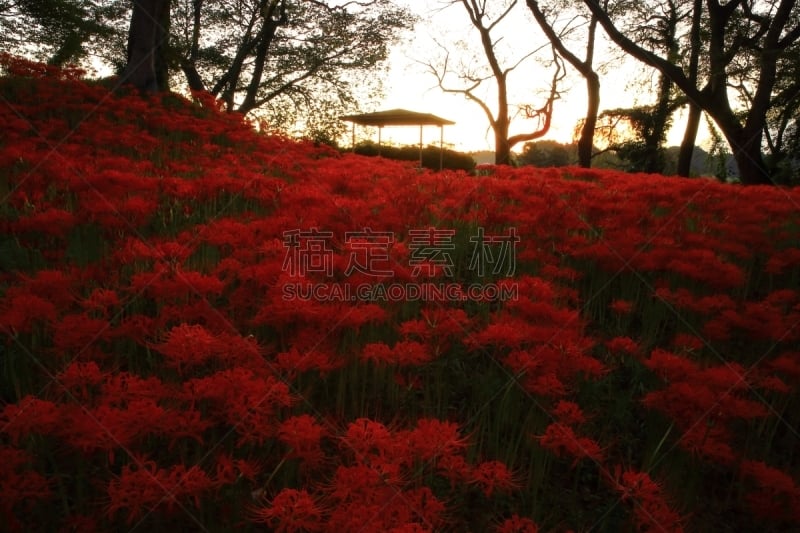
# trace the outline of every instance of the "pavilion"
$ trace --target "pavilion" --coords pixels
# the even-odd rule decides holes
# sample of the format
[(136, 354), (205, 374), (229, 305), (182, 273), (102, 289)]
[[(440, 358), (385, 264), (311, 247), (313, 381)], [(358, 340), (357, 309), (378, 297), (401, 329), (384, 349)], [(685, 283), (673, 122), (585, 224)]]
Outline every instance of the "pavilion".
[(427, 125), (434, 125), (440, 128), (440, 170), (442, 169), (443, 159), (443, 126), (456, 124), (455, 122), (427, 113), (416, 112), (403, 109), (394, 109), (369, 113), (342, 116), (341, 119), (353, 123), (352, 132), (352, 144), (355, 148), (355, 128), (356, 124), (364, 126), (378, 126), (378, 145), (380, 150), (381, 142), (381, 134), (383, 126), (419, 126), (420, 134), (419, 146), (420, 154), (420, 168), (422, 164), (423, 142), (423, 127)]

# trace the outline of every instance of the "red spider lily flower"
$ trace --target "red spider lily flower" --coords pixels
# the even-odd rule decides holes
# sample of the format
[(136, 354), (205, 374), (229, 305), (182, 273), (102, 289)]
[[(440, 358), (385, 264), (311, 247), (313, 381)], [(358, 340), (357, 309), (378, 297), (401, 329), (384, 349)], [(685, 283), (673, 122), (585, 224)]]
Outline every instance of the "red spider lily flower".
[(693, 455), (724, 465), (732, 465), (736, 459), (736, 454), (728, 443), (731, 437), (730, 433), (723, 425), (711, 419), (697, 423), (684, 432), (679, 441), (679, 445)]
[(255, 478), (261, 471), (263, 467), (260, 462), (252, 460), (238, 459), (234, 459), (228, 455), (222, 452), (217, 458), (214, 479), (214, 483), (219, 486), (230, 485), (236, 483), (241, 477), (251, 482), (255, 482)]
[(214, 424), (210, 421), (205, 419), (199, 410), (191, 409), (167, 409), (163, 411), (161, 418), (153, 421), (153, 428), (155, 433), (166, 436), (170, 439), (168, 449), (173, 450), (176, 444), (179, 439), (188, 438), (192, 439), (202, 446), (204, 444), (203, 433)]
[[(389, 482), (396, 480), (394, 476), (387, 478), (377, 469), (365, 464), (357, 464), (353, 466), (338, 466), (333, 476), (332, 483), (325, 489), (330, 498), (336, 502), (338, 507), (347, 502), (360, 503), (371, 503), (389, 500), (397, 494), (398, 486)], [(398, 485), (403, 484), (401, 479)]]
[(70, 272), (65, 270), (39, 270), (33, 278), (23, 277), (23, 280), (26, 284), (27, 289), (33, 294), (51, 302), (60, 310), (65, 309), (75, 301), (74, 285), (77, 272), (75, 271)]
[(777, 376), (763, 376), (756, 379), (756, 384), (759, 388), (783, 394), (789, 394), (793, 389)]
[(388, 530), (388, 533), (431, 533), (434, 531), (420, 524), (416, 523), (408, 523), (400, 526), (393, 527), (392, 529)]
[(749, 373), (738, 363), (733, 362), (706, 368), (695, 374), (688, 374), (685, 379), (702, 383), (711, 388), (718, 390), (737, 391), (741, 391), (749, 389)]
[(370, 343), (364, 346), (360, 355), (360, 359), (363, 361), (371, 361), (378, 365), (390, 365), (395, 364), (394, 354), (391, 348), (384, 343), (379, 342), (377, 343)]
[(203, 365), (217, 354), (218, 346), (216, 337), (202, 326), (196, 325), (181, 324), (172, 328), (167, 334), (165, 340), (160, 344), (153, 346), (157, 351), (165, 356), (165, 362), (167, 366), (177, 369), (180, 374), (183, 369), (190, 369), (194, 367)]
[(790, 352), (785, 352), (774, 359), (766, 363), (766, 366), (774, 371), (780, 372), (788, 377), (791, 381), (800, 382), (800, 351), (792, 351)]
[(172, 397), (173, 393), (168, 386), (157, 377), (153, 376), (145, 378), (126, 372), (116, 372), (106, 376), (101, 386), (102, 402), (107, 405), (121, 407), (134, 400), (141, 399), (150, 399), (157, 401)]
[(675, 335), (672, 341), (672, 346), (679, 349), (683, 349), (689, 351), (699, 351), (703, 349), (706, 343), (700, 338), (694, 335), (679, 333)]
[(209, 400), (209, 418), (233, 427), (240, 437), (236, 446), (241, 446), (251, 443), (262, 444), (266, 439), (273, 438), (277, 429), (276, 409), (292, 406), (295, 402), (287, 384), (272, 376), (261, 377), (254, 374), (250, 369), (236, 368), (218, 372), (208, 377), (192, 379), (183, 383), (183, 396), (192, 401)]
[(53, 339), (54, 348), (65, 355), (72, 352), (83, 353), (88, 353), (95, 349), (97, 343), (108, 338), (111, 332), (111, 326), (108, 320), (93, 318), (85, 314), (67, 314), (54, 324)]
[(485, 496), (489, 499), (495, 491), (508, 492), (516, 489), (520, 486), (513, 473), (508, 469), (507, 465), (499, 461), (485, 461), (476, 466), (471, 473), (471, 478), (470, 482), (478, 485)]
[(377, 324), (386, 322), (388, 315), (383, 308), (376, 304), (361, 304), (352, 306), (342, 307), (341, 312), (337, 313), (338, 317), (335, 327), (341, 330), (357, 330), (367, 324)]
[(571, 401), (559, 400), (555, 408), (550, 413), (560, 422), (567, 425), (580, 425), (586, 421), (586, 417), (579, 405)]
[(629, 470), (622, 472), (618, 465), (615, 469), (615, 477), (611, 482), (614, 489), (621, 493), (622, 500), (629, 503), (633, 506), (634, 520), (639, 530), (644, 531), (656, 530), (670, 532), (683, 532), (683, 520), (677, 512), (670, 508), (663, 495), (663, 488), (651, 478), (647, 473)]
[(558, 324), (560, 328), (563, 328), (571, 330), (581, 325), (581, 321), (577, 310), (561, 308), (557, 307), (550, 302), (542, 301), (535, 301), (525, 297), (521, 297), (517, 299), (509, 301), (506, 305), (506, 309), (511, 310), (531, 323), (554, 324)]
[(393, 526), (385, 524), (387, 514), (395, 509), (389, 509), (383, 504), (379, 504), (369, 503), (365, 501), (355, 501), (350, 503), (339, 505), (332, 511), (328, 519), (326, 526), (326, 531), (357, 531), (365, 533), (382, 533), (390, 529)]
[(323, 530), (323, 519), (324, 513), (312, 495), (305, 490), (300, 490), (284, 488), (272, 499), (268, 506), (252, 510), (252, 518), (254, 522), (267, 524), (275, 533), (311, 533)]
[(76, 224), (78, 220), (74, 213), (54, 207), (51, 207), (20, 218), (10, 224), (11, 231), (15, 233), (27, 233), (25, 232), (37, 233), (54, 237), (65, 238)]
[(109, 461), (113, 462), (115, 450), (119, 448), (129, 449), (134, 442), (147, 436), (156, 434), (164, 419), (165, 410), (150, 399), (132, 400), (123, 408), (100, 405), (92, 410), (73, 405), (65, 405), (62, 414), (64, 424), (59, 431), (61, 438), (75, 449), (88, 453), (96, 451), (106, 451), (109, 455)]
[(34, 461), (27, 451), (0, 445), (0, 513), (9, 531), (25, 531), (31, 526), (31, 516), (26, 517), (24, 525), (16, 516), (14, 510), (21, 510), (38, 500), (49, 500), (52, 496), (50, 482), (45, 477), (29, 468)]
[(800, 249), (794, 248), (787, 248), (782, 250), (775, 250), (765, 264), (765, 272), (775, 275), (779, 275), (788, 269), (796, 267), (800, 264)]
[(365, 346), (360, 357), (365, 361), (372, 361), (378, 364), (384, 364), (404, 366), (418, 366), (423, 365), (433, 360), (434, 354), (428, 346), (414, 341), (400, 341), (390, 348), (385, 343), (370, 343)]
[(284, 444), (290, 448), (289, 457), (297, 458), (303, 461), (306, 466), (313, 468), (319, 465), (324, 458), (324, 453), (321, 447), (321, 441), (329, 432), (310, 415), (305, 414), (287, 418), (278, 427), (278, 439)]
[(538, 527), (531, 519), (514, 514), (499, 524), (493, 529), (494, 533), (538, 533)]
[(570, 427), (559, 423), (552, 423), (545, 429), (545, 433), (541, 436), (534, 437), (542, 447), (551, 451), (558, 457), (569, 456), (574, 458), (573, 466), (582, 459), (589, 458), (596, 462), (602, 462), (603, 458), (603, 454), (599, 445), (594, 441), (585, 437), (578, 437)]
[(416, 427), (408, 433), (408, 437), (410, 445), (410, 451), (425, 461), (430, 461), (445, 456), (461, 454), (468, 444), (468, 440), (460, 435), (460, 428), (457, 423), (432, 419), (419, 419), (416, 423)]
[(188, 468), (182, 464), (175, 465), (167, 469), (159, 469), (154, 462), (146, 462), (133, 468), (129, 465), (123, 466), (120, 476), (112, 478), (107, 488), (109, 501), (106, 511), (109, 516), (114, 516), (120, 511), (127, 511), (126, 523), (130, 525), (147, 513), (155, 511), (157, 507), (166, 503), (168, 510), (173, 510), (178, 502), (190, 500), (198, 507), (200, 506), (200, 497), (215, 485), (205, 472), (196, 466)]
[(133, 276), (131, 282), (131, 288), (136, 291), (143, 291), (150, 297), (156, 300), (176, 300), (184, 298), (201, 297), (205, 298), (219, 296), (224, 288), (222, 281), (211, 275), (204, 275), (194, 271), (188, 271), (176, 270), (171, 272), (161, 265), (156, 265), (154, 272), (139, 273)]
[(628, 337), (615, 337), (605, 342), (605, 345), (611, 353), (635, 355), (639, 352), (639, 346), (635, 341)]
[(95, 389), (99, 390), (99, 385), (105, 380), (106, 376), (100, 369), (96, 362), (92, 361), (87, 362), (73, 361), (61, 372), (57, 374), (56, 379), (60, 384), (85, 405), (89, 402), (90, 396), (90, 389)]
[(626, 300), (618, 299), (614, 299), (608, 307), (615, 313), (621, 315), (626, 315), (631, 313), (633, 309), (633, 302)]
[(335, 354), (326, 349), (313, 349), (309, 351), (299, 350), (296, 344), (288, 351), (277, 354), (275, 360), (275, 367), (285, 372), (291, 377), (295, 376), (299, 373), (307, 372), (313, 370), (317, 370), (320, 374), (325, 375), (341, 367), (344, 362), (338, 359)]
[(736, 265), (724, 262), (718, 257), (714, 251), (705, 249), (696, 249), (694, 250), (684, 250), (682, 254), (669, 260), (666, 266), (666, 270), (709, 285), (720, 290), (731, 289), (742, 286), (745, 278), (742, 269)]
[(117, 326), (109, 333), (109, 337), (113, 339), (129, 339), (141, 345), (148, 345), (147, 339), (151, 339), (155, 337), (156, 321), (151, 317), (141, 314), (133, 314), (123, 318)]
[(109, 318), (109, 312), (111, 308), (119, 306), (120, 302), (116, 291), (108, 289), (96, 288), (92, 292), (81, 304), (86, 311), (97, 311), (101, 313), (104, 318)]
[(523, 382), (524, 389), (529, 392), (536, 395), (556, 398), (566, 396), (569, 392), (566, 385), (563, 382), (554, 372), (548, 372), (537, 376), (526, 376)]
[(50, 401), (44, 400), (28, 395), (19, 400), (17, 404), (9, 404), (4, 407), (0, 416), (0, 430), (10, 437), (12, 444), (16, 445), (23, 439), (31, 434), (50, 435), (54, 434), (61, 423), (62, 410), (60, 406)]
[(53, 303), (45, 299), (31, 294), (20, 293), (9, 295), (0, 303), (0, 332), (10, 336), (20, 333), (30, 333), (33, 329), (34, 325), (38, 323), (54, 323), (57, 319), (57, 309)]
[(467, 463), (463, 455), (445, 455), (440, 457), (436, 461), (436, 470), (442, 475), (449, 480), (452, 488), (468, 482), (468, 480), (473, 478), (472, 474), (473, 466)]
[(465, 341), (466, 346), (473, 350), (485, 349), (490, 346), (518, 349), (531, 343), (540, 342), (546, 342), (552, 338), (553, 332), (552, 327), (536, 327), (521, 319), (497, 316), (492, 323), (482, 330), (470, 334)]
[(467, 332), (470, 326), (471, 320), (464, 310), (447, 308), (435, 307), (436, 308), (424, 309), (421, 312), (422, 319), (430, 327), (429, 334), (425, 340), (431, 337), (442, 338), (460, 338)]
[(800, 519), (800, 488), (791, 476), (776, 468), (769, 466), (762, 461), (743, 460), (740, 465), (740, 473), (755, 484), (756, 490), (746, 495), (751, 507), (756, 515), (769, 520), (796, 524)]
[(402, 494), (402, 498), (397, 498), (397, 500), (405, 500), (405, 504), (409, 507), (418, 518), (418, 521), (433, 529), (437, 529), (444, 525), (446, 508), (445, 504), (435, 496), (429, 487), (424, 486), (422, 487), (413, 489), (406, 491)]
[(676, 382), (684, 380), (686, 376), (690, 376), (694, 375), (699, 371), (699, 367), (693, 362), (686, 358), (656, 347), (651, 353), (650, 356), (644, 363), (648, 368), (664, 379), (672, 382)]
[(359, 418), (348, 425), (345, 435), (340, 438), (346, 449), (349, 449), (355, 452), (357, 458), (361, 458), (375, 455), (380, 456), (387, 455), (394, 445), (394, 438), (390, 430), (380, 423), (366, 418)]
[(426, 340), (430, 338), (431, 334), (430, 330), (431, 328), (429, 324), (425, 320), (417, 319), (413, 319), (401, 323), (397, 330), (405, 337), (416, 337), (421, 340)]
[(252, 335), (245, 337), (235, 333), (229, 333), (222, 331), (215, 335), (215, 341), (217, 350), (216, 357), (227, 366), (242, 366), (255, 369), (261, 368), (264, 364), (263, 350), (256, 339)]

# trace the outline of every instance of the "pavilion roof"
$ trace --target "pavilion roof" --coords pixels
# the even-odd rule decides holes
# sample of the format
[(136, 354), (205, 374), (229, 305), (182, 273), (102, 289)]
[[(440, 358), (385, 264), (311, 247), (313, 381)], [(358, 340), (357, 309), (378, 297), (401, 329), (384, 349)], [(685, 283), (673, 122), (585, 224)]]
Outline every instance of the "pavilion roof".
[(455, 124), (455, 122), (445, 119), (429, 113), (423, 113), (402, 109), (393, 109), (391, 110), (379, 111), (375, 112), (342, 116), (342, 120), (349, 121), (360, 125), (373, 126), (392, 126), (433, 125), (442, 126)]

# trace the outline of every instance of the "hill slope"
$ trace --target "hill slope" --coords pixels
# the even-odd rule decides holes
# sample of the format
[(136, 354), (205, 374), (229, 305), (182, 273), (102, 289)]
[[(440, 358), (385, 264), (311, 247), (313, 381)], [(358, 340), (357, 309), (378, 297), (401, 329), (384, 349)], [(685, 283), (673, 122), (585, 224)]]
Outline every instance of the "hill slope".
[(0, 79), (0, 210), (0, 513), (11, 530), (200, 530), (307, 531), (493, 531), (661, 529), (783, 531), (799, 524), (800, 372), (800, 191), (774, 188), (737, 188), (712, 182), (579, 169), (492, 168), (490, 176), (420, 171), (406, 164), (348, 154), (257, 132), (237, 116), (220, 113), (206, 97), (114, 95), (67, 72), (3, 59), (12, 75)]

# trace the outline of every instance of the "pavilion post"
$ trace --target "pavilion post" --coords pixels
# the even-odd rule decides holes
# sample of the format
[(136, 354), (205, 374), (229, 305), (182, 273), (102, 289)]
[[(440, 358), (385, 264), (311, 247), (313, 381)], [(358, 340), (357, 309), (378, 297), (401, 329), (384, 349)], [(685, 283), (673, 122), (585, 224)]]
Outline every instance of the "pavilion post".
[(378, 125), (378, 154), (380, 157), (382, 150), (382, 130), (383, 126)]
[(439, 171), (441, 172), (443, 169), (443, 127), (444, 126), (440, 125), (440, 160)]
[(420, 124), (419, 129), (420, 134), (419, 143), (419, 167), (422, 168), (423, 166), (423, 126), (424, 125)]
[(354, 122), (352, 123), (351, 140), (351, 149), (354, 153), (355, 151), (355, 133), (356, 123)]

